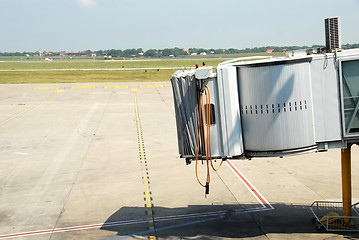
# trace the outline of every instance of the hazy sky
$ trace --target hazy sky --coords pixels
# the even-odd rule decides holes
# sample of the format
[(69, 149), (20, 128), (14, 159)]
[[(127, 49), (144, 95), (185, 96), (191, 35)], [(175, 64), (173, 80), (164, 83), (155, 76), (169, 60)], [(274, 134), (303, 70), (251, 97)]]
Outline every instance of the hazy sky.
[(359, 43), (359, 0), (219, 0), (64, 0), (0, 0), (0, 52), (27, 51), (37, 51), (40, 47), (44, 51), (67, 51), (119, 49), (136, 48), (151, 49), (178, 47), (183, 48), (199, 47), (208, 48), (240, 48), (273, 45), (302, 45), (325, 44), (324, 35), (324, 18), (335, 16), (341, 16), (342, 38), (343, 43)]

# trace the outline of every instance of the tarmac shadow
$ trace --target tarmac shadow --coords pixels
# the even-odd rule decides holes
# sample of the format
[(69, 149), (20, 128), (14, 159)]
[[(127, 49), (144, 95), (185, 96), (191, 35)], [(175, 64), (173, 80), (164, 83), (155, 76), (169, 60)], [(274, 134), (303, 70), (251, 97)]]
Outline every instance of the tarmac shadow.
[[(313, 216), (308, 206), (298, 205), (273, 204), (273, 209), (259, 205), (233, 204), (225, 204), (223, 205), (201, 205), (199, 206), (191, 205), (185, 208), (175, 208), (153, 207), (149, 215), (146, 207), (123, 207), (108, 218), (106, 222), (101, 228), (101, 230), (112, 231), (117, 232), (117, 237), (111, 239), (118, 239), (130, 237), (138, 238), (156, 235), (158, 238), (177, 239), (207, 239), (232, 238), (267, 237), (268, 234), (319, 234), (316, 228), (316, 224), (312, 222)], [(336, 232), (336, 234), (348, 239), (359, 238), (359, 233), (345, 232)]]

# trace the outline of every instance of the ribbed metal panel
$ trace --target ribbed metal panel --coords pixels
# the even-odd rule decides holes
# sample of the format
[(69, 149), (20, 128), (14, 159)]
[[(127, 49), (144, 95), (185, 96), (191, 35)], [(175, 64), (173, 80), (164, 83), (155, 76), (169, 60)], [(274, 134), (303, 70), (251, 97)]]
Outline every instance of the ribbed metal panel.
[(193, 157), (197, 153), (195, 153), (197, 144), (198, 118), (198, 103), (196, 85), (196, 80), (194, 75), (194, 71), (178, 71), (173, 74), (171, 81), (172, 85), (174, 100), (174, 105), (176, 116), (177, 131), (178, 141), (178, 145), (179, 153), (184, 156), (189, 156)]
[[(192, 159), (196, 157), (198, 137), (199, 105), (199, 90), (197, 86), (201, 81), (209, 87), (210, 91), (210, 103), (207, 102), (206, 97), (203, 100), (203, 104), (212, 104), (212, 114), (214, 122), (210, 126), (211, 157), (215, 158), (219, 158), (223, 157), (222, 142), (222, 137), (220, 127), (220, 120), (218, 100), (217, 86), (214, 82), (215, 78), (210, 78), (203, 80), (199, 80), (195, 78), (195, 71), (182, 71), (180, 70), (173, 74), (171, 81), (172, 85), (174, 100), (174, 105), (176, 117), (179, 154), (183, 157)], [(205, 152), (203, 128), (202, 125), (200, 135), (199, 158), (205, 158)], [(207, 126), (205, 122), (206, 135), (207, 137)]]
[(340, 28), (340, 21), (339, 17), (333, 17), (325, 19), (325, 27), (326, 43), (326, 47), (329, 51), (330, 50), (341, 48)]
[(297, 62), (293, 61), (293, 63), (275, 64), (271, 62), (257, 66), (242, 66), (238, 68), (239, 92), (239, 98), (242, 122), (243, 138), (245, 151), (253, 152), (262, 151), (283, 151), (304, 149), (315, 144), (313, 121), (311, 87), (310, 66), (309, 62)]

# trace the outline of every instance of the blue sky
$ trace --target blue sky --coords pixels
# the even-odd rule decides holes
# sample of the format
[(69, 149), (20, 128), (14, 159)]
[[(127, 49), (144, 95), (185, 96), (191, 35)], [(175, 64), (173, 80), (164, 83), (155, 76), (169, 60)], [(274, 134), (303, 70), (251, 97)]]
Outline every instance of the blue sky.
[(333, 16), (341, 16), (342, 43), (359, 43), (359, 0), (254, 0), (107, 0), (0, 0), (0, 52), (27, 51), (37, 51), (40, 47), (44, 51), (67, 51), (119, 49), (135, 48), (152, 49), (177, 47), (184, 48), (198, 47), (209, 48), (240, 48), (273, 45), (281, 46), (286, 45), (303, 45), (324, 44), (324, 19)]

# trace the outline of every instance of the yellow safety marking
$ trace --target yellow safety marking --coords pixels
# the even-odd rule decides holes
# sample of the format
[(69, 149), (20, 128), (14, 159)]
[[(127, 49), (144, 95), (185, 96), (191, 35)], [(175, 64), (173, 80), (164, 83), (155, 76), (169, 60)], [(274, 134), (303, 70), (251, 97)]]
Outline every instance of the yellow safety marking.
[(13, 119), (29, 111), (39, 105), (43, 102), (47, 100), (56, 95), (56, 93), (53, 94), (46, 98), (42, 100), (36, 104), (30, 107), (15, 115), (9, 118), (8, 119), (1, 122), (0, 121), (0, 126)]
[(63, 92), (65, 90), (59, 90), (56, 92)]
[(152, 88), (153, 87), (154, 88), (159, 87), (163, 87), (163, 85), (143, 85), (139, 87), (142, 88)]
[(72, 87), (72, 89), (86, 89), (95, 88), (95, 86), (76, 86), (78, 87), (74, 86), (76, 87)]
[[(148, 181), (149, 177), (147, 166), (147, 162), (145, 156), (145, 149), (144, 147), (140, 122), (138, 107), (136, 93), (137, 89), (132, 89), (134, 95), (135, 109), (136, 114), (137, 130), (138, 136), (139, 152), (139, 156), (141, 160), (142, 166), (143, 167), (145, 167), (146, 171), (144, 171), (143, 182), (145, 186), (146, 191), (144, 193), (145, 207), (149, 209), (146, 213), (148, 215), (152, 217), (153, 217), (153, 213), (152, 210), (153, 206), (152, 202), (153, 200), (151, 196), (149, 184), (150, 182)], [(149, 229), (154, 230), (155, 228), (154, 221), (149, 221)], [(156, 239), (156, 237), (154, 236), (150, 236), (150, 239)]]
[(59, 87), (35, 87), (34, 89), (38, 90), (43, 89), (59, 89)]
[(103, 88), (128, 88), (128, 86), (106, 86)]
[(156, 240), (156, 237), (154, 236), (150, 236), (150, 240)]
[(131, 91), (137, 91), (139, 89), (135, 88), (132, 88)]

